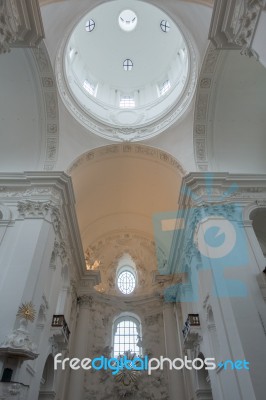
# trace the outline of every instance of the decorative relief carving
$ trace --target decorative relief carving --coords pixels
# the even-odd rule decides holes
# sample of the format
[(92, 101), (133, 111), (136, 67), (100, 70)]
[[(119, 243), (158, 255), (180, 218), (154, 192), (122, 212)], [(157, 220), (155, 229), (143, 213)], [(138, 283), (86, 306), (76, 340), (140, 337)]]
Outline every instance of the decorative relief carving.
[(48, 138), (47, 141), (47, 157), (49, 161), (54, 161), (56, 160), (57, 152), (57, 147), (58, 143), (57, 138)]
[(157, 313), (159, 314), (150, 315), (146, 317), (145, 318), (145, 324), (149, 327), (153, 326), (154, 325), (158, 324), (159, 316), (160, 318), (162, 314), (161, 313)]
[(254, 56), (258, 59), (258, 55), (252, 48), (253, 39), (259, 18), (262, 10), (266, 4), (266, 0), (238, 0), (234, 2), (230, 1), (216, 2), (214, 6), (213, 18), (210, 30), (210, 38), (215, 46), (217, 48), (226, 49), (230, 48), (236, 49), (240, 49), (242, 54), (249, 56)]
[(42, 46), (37, 46), (39, 47), (33, 50), (35, 55), (36, 61), (40, 70), (43, 74), (45, 74), (47, 71), (49, 74), (50, 66), (50, 62), (48, 57), (47, 59), (47, 52), (46, 48)]
[(212, 46), (214, 45), (210, 45), (209, 47), (204, 61), (202, 70), (203, 70), (205, 74), (212, 74), (215, 72), (216, 66), (218, 59), (219, 55), (219, 51)]
[(56, 133), (58, 128), (57, 124), (49, 124), (48, 123), (47, 128), (48, 133)]
[[(10, 51), (10, 47), (14, 46), (19, 47), (29, 47), (36, 46), (44, 36), (44, 33), (40, 16), (40, 12), (39, 5), (37, 0), (33, 0), (30, 2), (24, 2), (21, 5), (21, 0), (0, 0), (0, 54), (5, 53)], [(35, 3), (33, 6), (32, 2)]]
[(185, 171), (178, 161), (168, 153), (145, 145), (128, 144), (126, 145), (116, 144), (118, 145), (113, 145), (102, 148), (96, 149), (80, 156), (77, 160), (75, 160), (68, 170), (69, 175), (77, 168), (81, 165), (92, 160), (96, 160), (107, 155), (112, 154), (112, 155), (117, 154), (118, 156), (124, 153), (129, 154), (133, 156), (138, 155), (146, 157), (164, 162), (178, 171), (181, 175), (185, 175), (187, 173)]
[(16, 40), (17, 39), (16, 24), (13, 18), (9, 14), (11, 10), (11, 14), (12, 12), (12, 7), (9, 11), (7, 3), (8, 4), (5, 0), (1, 0), (0, 3), (0, 54), (5, 53), (10, 51), (10, 47)]
[(53, 79), (50, 77), (42, 77), (42, 85), (45, 87), (53, 87), (54, 85)]
[(93, 297), (91, 296), (86, 295), (82, 295), (77, 298), (77, 302), (81, 307), (83, 306), (92, 308), (91, 307), (93, 306), (94, 302)]
[(85, 252), (85, 258), (86, 266), (87, 270), (94, 270), (99, 268), (101, 264), (101, 260), (96, 258), (94, 254), (93, 250), (88, 247), (86, 251)]
[(53, 225), (55, 232), (58, 233), (60, 229), (61, 225), (60, 218), (61, 220), (60, 213), (58, 206), (56, 206), (50, 201), (47, 202), (43, 201), (38, 201), (27, 200), (23, 201), (18, 201), (17, 206), (18, 212), (21, 217), (26, 218), (47, 218)]
[(198, 99), (196, 111), (196, 119), (206, 121), (208, 103), (209, 95), (208, 93), (199, 93), (198, 95)]
[(67, 247), (65, 242), (63, 241), (59, 242), (56, 240), (54, 244), (54, 249), (53, 251), (54, 255), (60, 257), (63, 263), (66, 260), (67, 256)]
[(207, 161), (206, 146), (205, 141), (204, 139), (200, 140), (197, 139), (195, 143), (196, 143), (196, 153), (198, 161)]
[(56, 97), (55, 93), (51, 93), (49, 92), (45, 94), (45, 98), (46, 108), (48, 118), (54, 119), (55, 117), (56, 119)]
[(258, 207), (266, 207), (266, 200), (257, 200), (256, 203)]
[(196, 125), (195, 128), (195, 132), (197, 136), (204, 136), (206, 132), (206, 126), (204, 125)]
[(17, 199), (23, 198), (27, 198), (32, 196), (36, 196), (40, 197), (45, 196), (52, 196), (57, 202), (59, 205), (61, 202), (61, 197), (60, 192), (53, 188), (48, 186), (49, 187), (36, 187), (31, 189), (17, 188), (17, 191), (15, 190), (16, 188), (12, 187), (13, 190), (10, 190), (10, 188), (6, 186), (2, 186), (1, 188), (0, 186), (0, 198), (19, 198)]
[(38, 69), (42, 85), (43, 95), (44, 93), (45, 104), (46, 120), (45, 124), (46, 128), (46, 150), (44, 164), (44, 170), (48, 171), (53, 169), (57, 160), (59, 140), (58, 134), (59, 120), (58, 104), (57, 95), (57, 90), (54, 83), (55, 81), (53, 69), (51, 65), (49, 55), (45, 46), (44, 42), (41, 42), (38, 48), (34, 48), (33, 52)]
[(130, 257), (136, 266), (138, 279), (138, 284), (135, 290), (135, 293), (152, 292), (152, 280), (151, 271), (156, 269), (157, 264), (155, 244), (153, 240), (138, 232), (117, 231), (102, 237), (97, 241), (93, 243), (89, 246), (89, 258), (87, 262), (91, 265), (98, 265), (96, 269), (101, 271), (102, 281), (96, 288), (99, 292), (117, 295), (117, 289), (115, 284), (116, 280), (116, 274), (118, 265), (121, 258), (126, 254)]
[(14, 330), (0, 345), (0, 354), (11, 354), (16, 355), (16, 354), (25, 359), (33, 360), (33, 359), (37, 358), (38, 354), (36, 353), (37, 347), (31, 340), (29, 336), (29, 332), (27, 330), (27, 320), (23, 318), (20, 321), (20, 325), (18, 329)]
[[(92, 400), (122, 399), (127, 398), (137, 400), (149, 399), (158, 400), (168, 400), (167, 383), (163, 371), (156, 371), (149, 377), (146, 371), (140, 372), (134, 380), (126, 379), (126, 385), (113, 376), (110, 371), (102, 370), (95, 374), (86, 374), (84, 384), (85, 399)], [(112, 322), (117, 315), (118, 309), (110, 305), (110, 303), (98, 303), (96, 296), (94, 302), (89, 312), (90, 313), (88, 342), (84, 344), (88, 349), (90, 354), (95, 357), (101, 355), (110, 358), (112, 350), (111, 346)], [(161, 349), (162, 343), (162, 335), (160, 334), (163, 329), (162, 313), (157, 315), (147, 316), (141, 320), (145, 321), (142, 326), (143, 330), (143, 351), (150, 356), (151, 352), (145, 347), (145, 344), (152, 346), (154, 356), (162, 354)], [(148, 318), (150, 325), (146, 325), (146, 318)]]
[(195, 106), (194, 129), (194, 149), (195, 161), (197, 165), (198, 170), (204, 171), (208, 170), (208, 156), (207, 147), (208, 125), (208, 111), (211, 94), (213, 78), (215, 73), (217, 64), (219, 60), (219, 56), (220, 52), (214, 48), (213, 44), (210, 44), (205, 57), (200, 75)]
[(202, 78), (200, 82), (200, 88), (206, 89), (210, 88), (211, 84), (211, 78)]

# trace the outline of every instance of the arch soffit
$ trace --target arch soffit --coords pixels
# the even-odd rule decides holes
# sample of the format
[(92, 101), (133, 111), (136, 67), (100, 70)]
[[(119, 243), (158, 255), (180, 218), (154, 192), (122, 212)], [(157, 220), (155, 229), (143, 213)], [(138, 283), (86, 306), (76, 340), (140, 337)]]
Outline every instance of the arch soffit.
[(166, 166), (172, 168), (177, 171), (179, 175), (183, 176), (187, 174), (180, 162), (176, 160), (173, 156), (166, 152), (157, 148), (138, 144), (126, 143), (124, 144), (117, 144), (100, 147), (90, 150), (82, 154), (75, 159), (71, 164), (67, 170), (67, 173), (70, 175), (75, 172), (79, 168), (86, 165), (87, 163), (92, 162), (103, 160), (110, 157), (136, 157), (144, 158), (153, 162), (159, 162)]

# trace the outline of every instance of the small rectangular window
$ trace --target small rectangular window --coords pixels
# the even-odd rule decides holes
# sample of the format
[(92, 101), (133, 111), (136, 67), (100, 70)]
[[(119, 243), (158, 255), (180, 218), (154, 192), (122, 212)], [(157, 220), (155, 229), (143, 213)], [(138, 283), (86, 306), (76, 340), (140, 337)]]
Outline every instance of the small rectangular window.
[(120, 100), (120, 108), (134, 108), (135, 106), (135, 102), (134, 98), (133, 98), (129, 96), (123, 96)]

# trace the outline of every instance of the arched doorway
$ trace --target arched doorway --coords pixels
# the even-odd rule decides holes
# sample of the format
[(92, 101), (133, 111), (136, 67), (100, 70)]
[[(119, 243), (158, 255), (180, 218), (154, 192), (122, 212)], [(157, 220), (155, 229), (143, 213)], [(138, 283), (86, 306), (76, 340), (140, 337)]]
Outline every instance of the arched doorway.
[(56, 394), (53, 389), (54, 385), (54, 363), (53, 356), (50, 354), (47, 358), (47, 359), (44, 366), (42, 377), (40, 385), (40, 388), (38, 400), (49, 400), (54, 399)]

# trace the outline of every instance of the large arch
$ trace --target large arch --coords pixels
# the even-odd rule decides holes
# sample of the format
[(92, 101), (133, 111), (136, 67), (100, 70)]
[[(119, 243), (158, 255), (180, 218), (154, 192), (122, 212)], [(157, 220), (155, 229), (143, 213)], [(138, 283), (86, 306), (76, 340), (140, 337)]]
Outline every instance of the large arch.
[(239, 50), (216, 50), (210, 45), (203, 64), (198, 85), (194, 119), (194, 149), (195, 159), (198, 170), (220, 172), (220, 171), (241, 172), (264, 173), (266, 166), (265, 152), (266, 144), (265, 130), (266, 122), (266, 70), (254, 57), (250, 58), (240, 54)]
[[(205, 5), (211, 7), (213, 6), (213, 0), (183, 0), (183, 1), (196, 3), (198, 4)], [(39, 2), (40, 6), (44, 6), (53, 3), (55, 3), (60, 2), (65, 0), (39, 0)]]
[(28, 170), (53, 170), (57, 158), (59, 121), (55, 80), (48, 53), (43, 41), (38, 48), (32, 49), (13, 48), (10, 53), (2, 55), (0, 59), (1, 79), (0, 111), (1, 129), (0, 165), (1, 171), (16, 172)]
[(88, 269), (99, 269), (102, 273), (102, 281), (100, 289), (115, 294), (114, 278), (118, 260), (126, 253), (131, 256), (139, 272), (140, 290), (151, 291), (152, 280), (151, 271), (157, 269), (156, 248), (155, 249), (153, 218), (156, 213), (176, 211), (181, 182), (185, 172), (179, 162), (167, 153), (158, 149), (148, 146), (127, 143), (101, 147), (83, 154), (73, 162), (68, 171), (72, 178), (76, 200), (76, 208), (84, 251), (88, 262)]

